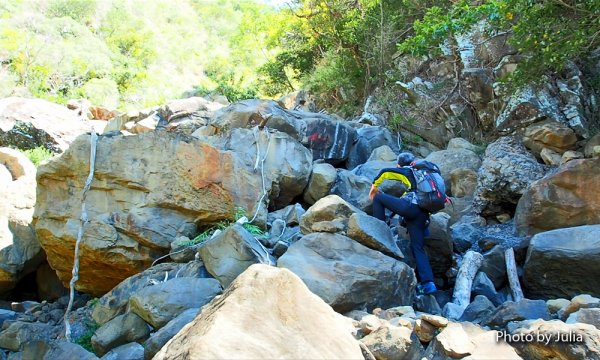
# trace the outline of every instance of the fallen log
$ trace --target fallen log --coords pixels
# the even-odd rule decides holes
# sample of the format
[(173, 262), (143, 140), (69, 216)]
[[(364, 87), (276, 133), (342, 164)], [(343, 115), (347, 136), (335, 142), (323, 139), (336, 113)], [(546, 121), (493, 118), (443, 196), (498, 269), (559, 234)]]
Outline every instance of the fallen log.
[(472, 283), (477, 273), (483, 262), (483, 255), (477, 252), (470, 250), (465, 255), (457, 275), (453, 296), (453, 303), (457, 305), (463, 310), (468, 306), (470, 302)]
[(509, 282), (510, 289), (513, 297), (513, 301), (517, 302), (523, 299), (524, 297), (519, 281), (518, 276), (515, 258), (513, 248), (505, 249), (505, 258), (507, 274)]

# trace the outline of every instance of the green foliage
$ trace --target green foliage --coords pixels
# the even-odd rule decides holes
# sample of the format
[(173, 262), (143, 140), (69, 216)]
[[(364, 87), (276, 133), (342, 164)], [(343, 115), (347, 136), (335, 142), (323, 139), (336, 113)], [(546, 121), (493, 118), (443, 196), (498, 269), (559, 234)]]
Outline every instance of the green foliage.
[[(189, 241), (183, 242), (179, 245), (186, 246), (191, 246), (199, 244), (209, 239), (213, 234), (217, 230), (223, 230), (230, 226), (242, 217), (247, 216), (245, 210), (240, 207), (236, 207), (233, 215), (231, 220), (223, 220), (215, 224), (210, 226), (195, 237)], [(258, 226), (249, 222), (247, 222), (242, 225), (249, 233), (255, 237), (263, 237), (267, 235), (264, 230)]]
[(236, 0), (183, 0), (174, 2), (169, 0), (50, 0), (41, 2), (11, 1), (0, 3), (0, 61), (3, 65), (0, 75), (0, 84), (4, 85), (2, 94), (21, 94), (24, 88), (31, 95), (62, 103), (73, 97), (86, 96), (96, 104), (125, 110), (162, 104), (170, 99), (179, 98), (196, 88), (204, 93), (218, 92), (225, 94), (231, 101), (260, 96), (261, 83), (257, 69), (280, 49), (265, 49), (268, 34), (273, 31), (271, 18), (277, 16), (276, 10), (255, 0), (240, 2)]
[(58, 18), (63, 17), (69, 17), (84, 24), (93, 17), (98, 3), (94, 0), (52, 0), (47, 2), (46, 15), (51, 18), (56, 17)]
[(73, 339), (73, 342), (81, 346), (89, 352), (94, 353), (94, 350), (92, 346), (91, 339), (96, 331), (99, 327), (97, 323), (93, 319), (89, 319), (85, 322), (86, 330), (80, 337)]
[(49, 159), (55, 155), (50, 151), (43, 147), (35, 147), (37, 148), (26, 150), (22, 150), (23, 153), (30, 159), (33, 164), (37, 167), (44, 161)]
[(509, 42), (525, 59), (508, 80), (514, 85), (521, 85), (542, 80), (545, 73), (552, 72), (560, 72), (570, 60), (584, 59), (600, 45), (600, 2), (596, 0), (560, 1), (496, 0), (473, 4), (471, 1), (463, 0), (446, 7), (435, 6), (428, 9), (423, 18), (413, 23), (413, 35), (398, 44), (398, 49), (406, 53), (417, 55), (440, 55), (441, 45), (447, 43), (451, 35), (463, 33), (481, 20), (488, 20), (490, 36), (499, 31), (506, 31), (510, 33)]
[(111, 79), (107, 78), (94, 78), (85, 83), (85, 84), (81, 89), (81, 95), (89, 100), (94, 104), (103, 106), (112, 109), (117, 108), (119, 101), (119, 89), (117, 83)]

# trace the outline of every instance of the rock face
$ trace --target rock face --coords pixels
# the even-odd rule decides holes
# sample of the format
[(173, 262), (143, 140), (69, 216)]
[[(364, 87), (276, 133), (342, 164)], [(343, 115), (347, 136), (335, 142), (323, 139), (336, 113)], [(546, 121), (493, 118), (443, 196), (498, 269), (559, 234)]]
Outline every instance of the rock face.
[(0, 100), (0, 146), (12, 146), (22, 149), (32, 149), (41, 146), (53, 152), (63, 152), (76, 137), (91, 130), (91, 125), (77, 116), (76, 112), (70, 110), (65, 107), (39, 99), (28, 99), (11, 97)]
[(531, 240), (524, 268), (523, 283), (527, 296), (535, 298), (552, 298), (563, 297), (570, 298), (577, 294), (585, 293), (600, 297), (600, 225), (591, 225), (572, 228), (554, 230), (537, 234)]
[(300, 279), (288, 270), (259, 265), (253, 265), (236, 279), (220, 298), (208, 304), (198, 316), (163, 347), (154, 358), (158, 360), (181, 358), (206, 359), (258, 359), (264, 357), (294, 359), (306, 358), (315, 359), (364, 359), (358, 341), (353, 338), (351, 322), (334, 312), (331, 308), (315, 295), (311, 293)]
[(560, 167), (556, 173), (545, 177), (531, 185), (519, 200), (515, 216), (515, 221), (518, 232), (522, 234), (533, 234), (543, 231), (560, 228), (600, 223), (600, 159), (584, 159), (580, 160), (572, 160)]
[(223, 130), (252, 127), (262, 124), (285, 133), (296, 139), (312, 151), (314, 160), (321, 159), (333, 164), (341, 163), (347, 159), (352, 145), (356, 138), (356, 130), (345, 122), (337, 120), (327, 115), (300, 111), (291, 111), (283, 109), (278, 103), (272, 101), (251, 99), (239, 102), (217, 111), (211, 121), (211, 125)]
[(36, 185), (35, 181), (36, 173), (36, 168), (27, 157), (18, 151), (8, 148), (0, 148), (0, 208), (0, 294), (13, 288), (22, 277), (36, 270), (37, 266), (43, 261), (44, 255), (31, 224), (34, 210)]
[[(194, 237), (197, 225), (233, 217), (236, 205), (245, 208), (249, 213), (253, 213), (260, 194), (260, 175), (252, 172), (247, 165), (232, 153), (219, 150), (197, 140), (189, 139), (177, 134), (160, 131), (131, 136), (100, 137), (97, 144), (96, 169), (91, 188), (87, 195), (86, 204), (89, 221), (84, 228), (80, 256), (80, 277), (77, 290), (95, 295), (102, 295), (124, 279), (145, 269), (159, 256), (170, 251), (170, 243), (180, 236)], [(70, 280), (74, 246), (79, 227), (82, 187), (89, 171), (90, 141), (87, 135), (76, 140), (66, 152), (38, 169), (38, 192), (34, 218), (36, 234), (47, 254), (48, 261), (65, 285)]]
[(478, 173), (478, 183), (475, 195), (474, 207), (483, 215), (496, 214), (506, 211), (512, 212), (514, 206), (530, 184), (544, 175), (544, 169), (519, 141), (511, 137), (502, 137), (487, 147), (481, 167)]
[[(269, 132), (244, 129), (233, 129), (229, 135), (223, 149), (232, 151), (246, 161), (247, 165), (253, 167), (258, 163), (257, 172), (265, 175), (265, 186), (268, 193), (269, 206), (272, 210), (282, 208), (288, 205), (294, 198), (302, 193), (307, 185), (312, 171), (312, 155), (308, 149), (287, 134), (279, 131)], [(257, 153), (260, 158), (257, 163)]]
[(378, 251), (372, 250), (345, 236), (339, 234), (319, 233), (314, 233), (308, 235), (291, 245), (287, 252), (279, 258), (277, 266), (288, 269), (298, 275), (307, 285), (310, 290), (321, 297), (337, 311), (341, 313), (364, 307), (371, 309), (378, 307), (384, 308), (394, 306), (411, 304), (413, 299), (416, 280), (413, 270), (406, 264), (384, 255)]

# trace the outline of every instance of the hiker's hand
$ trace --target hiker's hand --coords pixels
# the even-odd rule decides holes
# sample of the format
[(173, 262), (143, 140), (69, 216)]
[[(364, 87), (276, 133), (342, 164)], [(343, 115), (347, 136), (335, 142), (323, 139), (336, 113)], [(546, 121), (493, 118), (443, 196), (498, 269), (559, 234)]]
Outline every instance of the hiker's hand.
[(373, 185), (372, 185), (369, 193), (369, 197), (371, 201), (373, 200), (375, 195), (378, 193), (378, 188)]

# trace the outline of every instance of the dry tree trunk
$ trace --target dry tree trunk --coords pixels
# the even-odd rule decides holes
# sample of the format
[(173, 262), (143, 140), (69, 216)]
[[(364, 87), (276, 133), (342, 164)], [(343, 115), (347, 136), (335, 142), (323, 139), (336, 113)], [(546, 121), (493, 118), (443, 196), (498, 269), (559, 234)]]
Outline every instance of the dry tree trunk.
[(480, 253), (473, 251), (468, 251), (465, 255), (457, 275), (453, 296), (453, 303), (459, 306), (463, 310), (468, 306), (470, 302), (472, 283), (477, 273), (483, 262), (483, 257)]
[(514, 250), (511, 248), (505, 250), (505, 258), (507, 274), (511, 291), (513, 297), (513, 301), (517, 302), (523, 299), (524, 297), (519, 281), (518, 276), (515, 258), (514, 255)]

